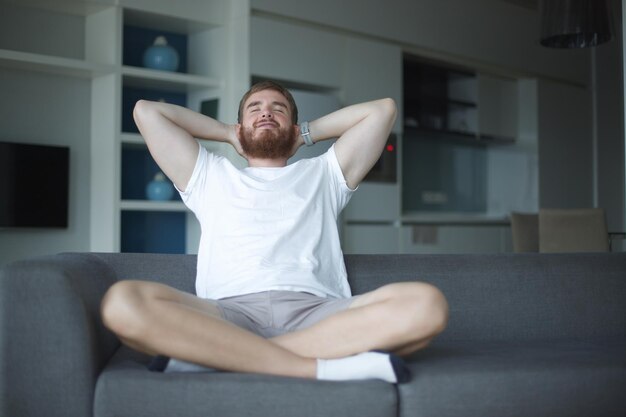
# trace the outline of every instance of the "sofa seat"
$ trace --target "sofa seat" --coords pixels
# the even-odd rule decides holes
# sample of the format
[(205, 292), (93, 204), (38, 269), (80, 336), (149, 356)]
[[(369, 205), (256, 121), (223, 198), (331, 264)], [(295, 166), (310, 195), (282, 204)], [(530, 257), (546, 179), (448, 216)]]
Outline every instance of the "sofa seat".
[(182, 417), (213, 416), (218, 417), (241, 416), (304, 417), (334, 416), (351, 417), (397, 417), (397, 392), (395, 386), (382, 381), (338, 382), (309, 380), (305, 379), (220, 372), (194, 373), (161, 373), (148, 371), (146, 367), (149, 358), (122, 346), (109, 362), (99, 377), (96, 386), (94, 413), (95, 417)]
[(539, 417), (570, 416), (609, 416), (622, 417), (626, 415), (626, 341), (589, 341), (501, 342), (450, 342), (440, 345), (434, 345), (414, 355), (410, 360), (413, 375), (412, 382), (398, 386), (400, 397), (400, 417), (443, 417), (528, 416)]

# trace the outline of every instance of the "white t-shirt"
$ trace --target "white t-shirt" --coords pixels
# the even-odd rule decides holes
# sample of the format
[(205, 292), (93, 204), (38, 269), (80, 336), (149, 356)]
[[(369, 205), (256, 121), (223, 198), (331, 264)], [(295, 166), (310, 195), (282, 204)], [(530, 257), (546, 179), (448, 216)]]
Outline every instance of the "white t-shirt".
[(336, 157), (334, 146), (321, 156), (302, 160), (282, 168), (251, 168), (237, 169), (225, 158), (211, 153), (201, 146), (192, 176), (185, 191), (180, 193), (185, 204), (194, 212), (200, 223), (202, 232), (198, 256), (196, 290), (198, 297), (216, 299), (271, 290), (286, 290), (307, 292), (322, 296), (347, 297), (351, 295), (338, 234), (337, 217), (348, 202), (353, 192), (347, 185)]

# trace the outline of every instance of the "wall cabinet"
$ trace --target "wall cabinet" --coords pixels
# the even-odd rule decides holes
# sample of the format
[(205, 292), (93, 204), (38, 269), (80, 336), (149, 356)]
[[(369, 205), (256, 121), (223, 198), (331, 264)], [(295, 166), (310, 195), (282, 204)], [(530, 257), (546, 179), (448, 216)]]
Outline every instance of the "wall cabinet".
[(422, 60), (412, 56), (404, 56), (404, 135), (402, 159), (402, 210), (404, 214), (428, 212), (486, 213), (489, 208), (490, 170), (499, 154), (489, 151), (497, 145), (505, 147), (514, 145), (517, 137), (517, 81), (504, 79), (470, 70)]
[(322, 89), (336, 89), (341, 87), (343, 58), (345, 38), (332, 32), (277, 20), (260, 17), (253, 17), (250, 23), (251, 27), (250, 48), (250, 64), (252, 74), (259, 77), (285, 81), (292, 85), (300, 83), (308, 87), (314, 87)]
[(478, 108), (478, 130), (481, 135), (492, 140), (501, 140), (505, 142), (510, 142), (518, 140), (518, 84), (517, 80), (499, 77), (482, 73), (478, 73), (477, 78), (479, 107)]
[(515, 141), (517, 134), (517, 81), (484, 74), (465, 68), (451, 67), (444, 64), (427, 61), (405, 54), (403, 65), (403, 85), (404, 125), (406, 133), (416, 137), (425, 134), (429, 136), (437, 135), (438, 141), (453, 141), (471, 144), (501, 144)]
[[(398, 111), (402, 112), (402, 81), (402, 49), (398, 46), (373, 40), (346, 36), (343, 63), (342, 95), (346, 104), (352, 104), (387, 97), (394, 99), (398, 105)], [(395, 132), (402, 132), (402, 118), (400, 113), (391, 131)]]
[(413, 130), (439, 133), (456, 138), (468, 138), (476, 136), (478, 132), (477, 113), (477, 82), (474, 73), (462, 70), (443, 67), (432, 64), (409, 57), (404, 57), (403, 85), (404, 123), (405, 129), (409, 131)]

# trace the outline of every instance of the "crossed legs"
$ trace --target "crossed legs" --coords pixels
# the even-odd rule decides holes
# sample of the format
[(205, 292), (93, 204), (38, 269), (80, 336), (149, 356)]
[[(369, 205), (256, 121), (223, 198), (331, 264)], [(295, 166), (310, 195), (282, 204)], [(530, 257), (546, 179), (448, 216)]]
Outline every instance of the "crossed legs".
[(266, 339), (238, 327), (222, 319), (216, 306), (197, 297), (158, 283), (139, 281), (120, 281), (111, 287), (103, 299), (101, 311), (104, 324), (130, 347), (148, 354), (160, 354), (211, 367), (229, 371), (259, 373), (310, 378), (316, 378), (317, 359), (340, 358), (372, 350), (387, 350), (402, 355), (407, 355), (423, 347), (446, 327), (448, 312), (446, 300), (436, 288), (424, 283), (400, 283), (388, 285), (358, 297), (348, 309), (333, 315), (308, 328), (270, 339)]
[(348, 309), (331, 316), (304, 330), (283, 335), (272, 339), (273, 342), (302, 356), (314, 358), (338, 358), (373, 350), (389, 351), (404, 356), (424, 347), (438, 334), (443, 331), (447, 322), (448, 313), (447, 302), (439, 290), (429, 284), (421, 283), (397, 283), (387, 285), (358, 297)]

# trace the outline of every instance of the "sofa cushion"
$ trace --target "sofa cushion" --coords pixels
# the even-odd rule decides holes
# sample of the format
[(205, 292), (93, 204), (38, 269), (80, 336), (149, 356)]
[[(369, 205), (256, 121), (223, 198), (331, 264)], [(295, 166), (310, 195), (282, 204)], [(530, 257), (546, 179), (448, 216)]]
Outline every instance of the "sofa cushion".
[(95, 402), (95, 417), (155, 417), (164, 416), (189, 417), (268, 416), (277, 417), (336, 416), (375, 417), (397, 417), (397, 393), (394, 385), (379, 381), (339, 382), (309, 380), (305, 379), (220, 372), (198, 373), (160, 373), (147, 371), (146, 365), (149, 359), (122, 346), (97, 380)]
[(460, 343), (435, 345), (413, 355), (409, 362), (414, 378), (409, 384), (399, 385), (400, 417), (495, 416), (571, 417), (582, 416), (623, 416), (626, 411), (626, 396), (623, 391), (626, 386), (626, 341), (592, 342), (561, 341), (557, 342), (537, 342), (521, 344), (493, 343)]

